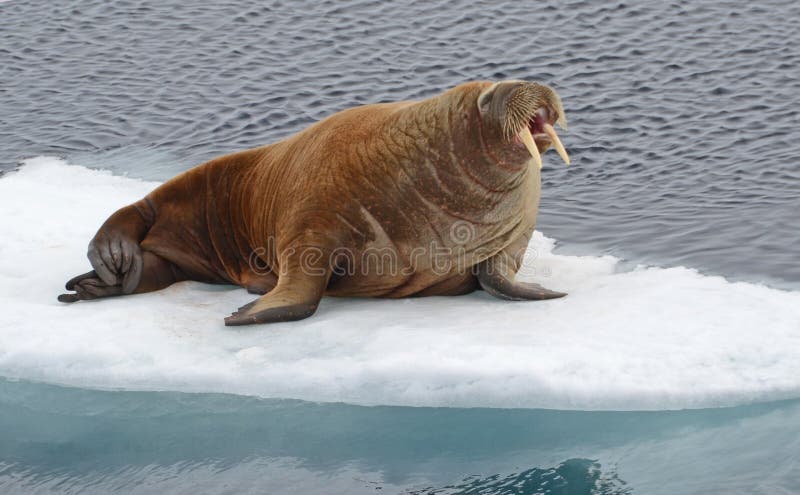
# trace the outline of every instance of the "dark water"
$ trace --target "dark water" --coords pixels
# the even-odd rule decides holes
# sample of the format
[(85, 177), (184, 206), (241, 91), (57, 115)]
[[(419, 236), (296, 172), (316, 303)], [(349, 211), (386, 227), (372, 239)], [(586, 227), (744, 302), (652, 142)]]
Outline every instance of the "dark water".
[(793, 1), (745, 2), (477, 2), (458, 0), (414, 2), (346, 1), (239, 2), (119, 1), (52, 2), (40, 0), (1, 3), (0, 13), (0, 167), (6, 170), (22, 158), (46, 153), (64, 155), (78, 163), (123, 171), (133, 176), (162, 179), (219, 154), (278, 140), (333, 112), (358, 104), (429, 96), (465, 80), (519, 78), (548, 82), (562, 93), (572, 131), (563, 136), (575, 161), (568, 170), (548, 155), (540, 228), (569, 247), (589, 252), (608, 251), (638, 262), (689, 266), (735, 278), (766, 281), (777, 286), (797, 287), (800, 282), (800, 68), (800, 3)]
[(665, 412), (609, 412), (371, 407), (255, 399), (224, 395), (139, 392), (102, 392), (0, 380), (0, 493), (51, 491), (62, 493), (228, 493), (557, 494), (796, 493), (800, 491), (800, 404), (796, 401), (724, 409)]
[[(21, 159), (44, 154), (62, 155), (75, 163), (150, 179), (162, 179), (217, 155), (274, 141), (334, 112), (358, 104), (429, 96), (466, 80), (516, 78), (544, 81), (562, 93), (571, 129), (562, 135), (574, 161), (569, 170), (548, 154), (540, 228), (572, 252), (610, 252), (634, 262), (689, 266), (739, 279), (762, 281), (781, 287), (800, 287), (800, 3), (796, 2), (474, 2), (459, 0), (408, 3), (369, 1), (275, 2), (82, 1), (64, 2), (14, 0), (0, 4), (0, 172), (14, 168)], [(0, 493), (197, 493), (282, 493), (291, 485), (295, 493), (800, 493), (800, 406), (795, 402), (701, 411), (631, 413), (360, 407), (260, 400), (218, 395), (89, 391), (0, 381)]]

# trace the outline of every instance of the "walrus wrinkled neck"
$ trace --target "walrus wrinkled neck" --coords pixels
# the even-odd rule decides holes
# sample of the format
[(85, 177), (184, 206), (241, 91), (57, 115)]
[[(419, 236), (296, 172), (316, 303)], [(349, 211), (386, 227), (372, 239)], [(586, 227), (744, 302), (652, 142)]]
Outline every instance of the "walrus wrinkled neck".
[[(537, 193), (526, 186), (530, 185), (529, 174), (533, 172), (523, 163), (500, 166), (481, 140), (480, 120), (474, 102), (481, 86), (475, 83), (474, 87), (458, 88), (429, 99), (395, 107), (364, 144), (366, 161), (365, 170), (374, 166), (387, 167), (385, 174), (395, 176), (397, 181), (409, 183), (411, 195), (426, 204), (425, 208), (432, 208), (453, 218), (485, 225), (518, 222), (526, 196)], [(409, 204), (407, 208), (418, 209), (418, 204)]]
[(413, 170), (420, 161), (434, 167), (442, 173), (461, 178), (465, 181), (473, 184), (476, 189), (486, 192), (508, 192), (520, 186), (529, 172), (526, 160), (519, 158), (519, 154), (510, 157), (493, 149), (474, 102), (482, 86), (479, 82), (450, 91), (399, 110), (396, 121), (390, 124), (397, 129), (391, 133), (407, 137), (413, 141), (413, 146), (403, 146), (404, 150), (412, 149), (417, 155), (407, 162)]

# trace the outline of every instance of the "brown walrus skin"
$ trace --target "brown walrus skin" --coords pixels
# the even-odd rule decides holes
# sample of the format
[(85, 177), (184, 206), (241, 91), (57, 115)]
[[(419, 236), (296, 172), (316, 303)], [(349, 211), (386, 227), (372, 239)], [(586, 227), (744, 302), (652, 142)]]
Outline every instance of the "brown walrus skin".
[(90, 242), (88, 256), (94, 270), (69, 281), (59, 301), (67, 302), (158, 290), (180, 280), (235, 284), (264, 295), (225, 318), (226, 326), (302, 319), (314, 313), (322, 295), (389, 297), (463, 294), (481, 288), (496, 296), (514, 300), (555, 298), (566, 295), (514, 279), (536, 221), (540, 192), (540, 172), (517, 134), (529, 128), (541, 153), (553, 143), (542, 130), (542, 122), (566, 125), (559, 96), (547, 86), (519, 81), (470, 82), (423, 101), (374, 104), (341, 111), (278, 143), (219, 157), (174, 177), (140, 200), (113, 213)]

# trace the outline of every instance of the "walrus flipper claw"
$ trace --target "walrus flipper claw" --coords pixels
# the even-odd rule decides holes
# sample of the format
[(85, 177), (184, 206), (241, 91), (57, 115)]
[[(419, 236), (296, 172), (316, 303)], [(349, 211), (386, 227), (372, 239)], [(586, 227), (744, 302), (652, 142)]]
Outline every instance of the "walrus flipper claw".
[(493, 257), (477, 265), (477, 278), (482, 288), (488, 293), (500, 299), (519, 301), (524, 300), (545, 300), (563, 297), (568, 294), (547, 289), (538, 284), (515, 281), (513, 272), (509, 271), (504, 263), (499, 263)]

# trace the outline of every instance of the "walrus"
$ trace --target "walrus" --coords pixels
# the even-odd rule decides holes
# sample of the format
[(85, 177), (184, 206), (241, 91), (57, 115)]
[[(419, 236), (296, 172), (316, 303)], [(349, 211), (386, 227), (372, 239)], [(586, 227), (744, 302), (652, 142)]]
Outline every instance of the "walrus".
[(540, 194), (541, 154), (553, 146), (568, 164), (570, 160), (553, 126), (567, 127), (560, 96), (551, 88), (540, 83), (514, 80), (467, 82), (426, 100), (365, 105), (338, 112), (279, 142), (219, 157), (172, 178), (140, 200), (113, 213), (89, 243), (88, 258), (93, 270), (70, 279), (58, 301), (71, 302), (155, 291), (184, 280), (237, 285), (262, 296), (224, 318), (226, 326), (298, 320), (313, 315), (323, 295), (395, 298), (411, 296), (460, 295), (481, 289), (498, 298), (510, 300), (540, 300), (567, 295), (515, 279), (536, 223)]

